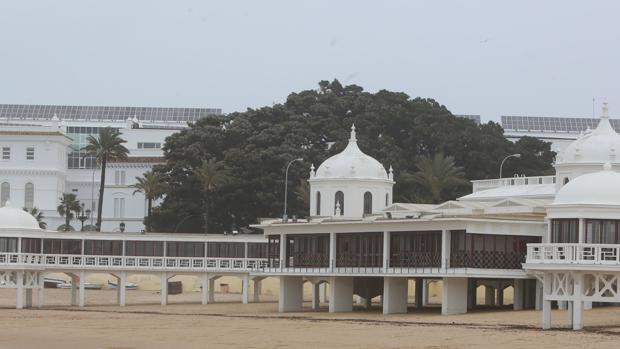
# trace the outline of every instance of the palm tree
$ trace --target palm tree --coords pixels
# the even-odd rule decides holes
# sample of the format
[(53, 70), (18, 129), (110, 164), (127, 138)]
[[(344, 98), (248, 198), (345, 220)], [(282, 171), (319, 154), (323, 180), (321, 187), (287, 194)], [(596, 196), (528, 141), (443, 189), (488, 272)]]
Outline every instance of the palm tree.
[(29, 210), (29, 209), (25, 207), (22, 209), (26, 212), (30, 213), (37, 221), (41, 229), (46, 229), (47, 227), (47, 223), (42, 220), (45, 218), (43, 214), (37, 207), (33, 207), (33, 208)]
[(102, 212), (105, 182), (105, 175), (107, 163), (110, 161), (119, 161), (126, 160), (129, 152), (127, 148), (122, 144), (127, 142), (120, 137), (120, 133), (117, 129), (113, 129), (109, 127), (100, 128), (98, 138), (91, 135), (88, 136), (87, 140), (89, 144), (83, 148), (87, 156), (89, 155), (95, 157), (98, 163), (101, 167), (101, 175), (96, 226), (98, 231), (101, 231)]
[(75, 218), (75, 213), (79, 214), (81, 208), (79, 200), (76, 199), (76, 195), (71, 193), (64, 193), (61, 199), (60, 205), (57, 207), (57, 211), (60, 215), (65, 217), (65, 223), (64, 227), (65, 231), (70, 231), (70, 221)]
[(433, 203), (438, 203), (444, 200), (444, 196), (446, 191), (467, 183), (465, 179), (462, 169), (455, 164), (454, 157), (450, 156), (446, 156), (442, 153), (438, 153), (433, 156), (424, 156), (419, 159), (416, 165), (418, 171), (412, 175), (411, 179), (427, 191), (429, 195), (426, 201)]
[(131, 186), (131, 187), (135, 188), (133, 195), (139, 192), (143, 193), (148, 202), (147, 215), (145, 227), (147, 232), (151, 232), (151, 222), (152, 202), (162, 196), (165, 191), (166, 185), (163, 181), (163, 177), (158, 172), (149, 171), (144, 173), (143, 177), (136, 177), (137, 183)]
[(218, 187), (227, 181), (228, 171), (223, 162), (219, 162), (213, 159), (202, 162), (201, 167), (196, 170), (196, 176), (202, 185), (203, 197), (203, 210), (204, 230), (205, 234), (208, 233), (208, 220), (210, 200), (210, 196), (216, 189)]

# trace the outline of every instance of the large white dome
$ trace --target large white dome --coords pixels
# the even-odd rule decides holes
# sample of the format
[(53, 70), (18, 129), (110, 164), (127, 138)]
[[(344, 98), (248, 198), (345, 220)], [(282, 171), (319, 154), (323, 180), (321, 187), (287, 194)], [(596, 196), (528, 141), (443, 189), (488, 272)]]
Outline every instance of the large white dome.
[(10, 205), (7, 201), (7, 206), (1, 207), (0, 210), (0, 229), (13, 229), (36, 230), (40, 230), (39, 224), (35, 218), (30, 214), (21, 209), (14, 208), (9, 206)]
[(620, 206), (620, 173), (613, 171), (610, 163), (605, 163), (603, 171), (596, 172), (582, 175), (576, 178), (565, 185), (557, 192), (555, 199), (552, 205), (615, 205)]
[(322, 163), (317, 170), (315, 175), (312, 179), (360, 179), (383, 180), (389, 180), (388, 175), (383, 165), (372, 157), (362, 152), (358, 147), (355, 130), (355, 126), (352, 126), (351, 136), (347, 147), (340, 153), (329, 158)]
[(566, 164), (577, 163), (581, 164), (604, 163), (608, 162), (615, 163), (620, 163), (620, 155), (616, 156), (620, 149), (620, 135), (614, 130), (609, 121), (607, 104), (605, 101), (601, 118), (596, 129), (583, 135), (568, 145), (566, 149), (559, 154), (557, 161), (558, 164)]

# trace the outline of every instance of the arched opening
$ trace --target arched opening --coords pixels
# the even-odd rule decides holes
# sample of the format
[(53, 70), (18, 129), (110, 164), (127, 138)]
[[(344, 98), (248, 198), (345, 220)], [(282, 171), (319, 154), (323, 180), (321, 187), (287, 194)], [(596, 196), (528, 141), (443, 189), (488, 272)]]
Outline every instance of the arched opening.
[(10, 184), (7, 182), (3, 182), (0, 186), (0, 206), (5, 206), (6, 202), (10, 200)]
[(337, 191), (335, 195), (334, 214), (344, 215), (345, 202), (344, 201), (344, 193), (341, 191)]
[(32, 210), (34, 206), (34, 187), (33, 183), (26, 183), (25, 188), (24, 207), (28, 210)]
[(370, 192), (366, 192), (365, 191), (364, 196), (363, 213), (366, 214), (372, 214), (372, 195)]
[(321, 195), (320, 191), (317, 191), (316, 194), (316, 214), (317, 216), (321, 215)]

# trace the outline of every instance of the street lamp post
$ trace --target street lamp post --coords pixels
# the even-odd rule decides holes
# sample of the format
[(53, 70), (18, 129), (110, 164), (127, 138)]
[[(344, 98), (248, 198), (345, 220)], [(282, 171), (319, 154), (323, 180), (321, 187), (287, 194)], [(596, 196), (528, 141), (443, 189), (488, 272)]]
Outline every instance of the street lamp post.
[(92, 210), (86, 209), (85, 211), (85, 204), (83, 203), (81, 203), (81, 208), (80, 215), (77, 217), (78, 219), (81, 223), (81, 231), (84, 231), (84, 222), (90, 217), (91, 211)]
[(283, 221), (286, 222), (288, 218), (287, 215), (287, 198), (288, 194), (287, 190), (288, 184), (288, 172), (290, 167), (294, 162), (299, 161), (303, 161), (303, 159), (301, 158), (298, 158), (291, 160), (287, 165), (285, 172), (285, 185), (284, 200), (284, 204)]
[(521, 157), (521, 154), (517, 153), (513, 154), (511, 154), (505, 157), (502, 161), (500, 165), (499, 176), (500, 180), (502, 177), (502, 172), (503, 166), (506, 160), (512, 157), (519, 158)]

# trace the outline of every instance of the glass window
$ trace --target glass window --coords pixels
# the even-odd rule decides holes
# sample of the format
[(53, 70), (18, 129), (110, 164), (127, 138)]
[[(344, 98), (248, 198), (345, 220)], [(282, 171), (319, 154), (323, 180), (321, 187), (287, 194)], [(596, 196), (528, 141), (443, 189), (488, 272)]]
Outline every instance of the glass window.
[(10, 160), (11, 147), (2, 147), (2, 159), (5, 160)]
[(316, 193), (316, 214), (318, 217), (321, 213), (321, 194), (318, 190)]
[(26, 183), (25, 188), (25, 205), (24, 205), (26, 209), (31, 210), (34, 206), (34, 185), (31, 183)]
[(366, 192), (364, 195), (364, 214), (372, 214), (372, 195), (370, 192)]
[(32, 146), (28, 146), (30, 147), (26, 147), (26, 159), (29, 160), (34, 160), (35, 158), (35, 148)]
[(5, 206), (6, 202), (10, 200), (10, 184), (7, 182), (3, 182), (0, 186), (0, 206)]

